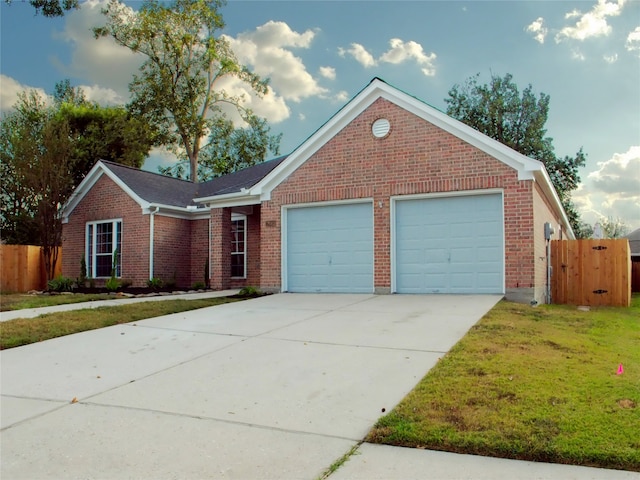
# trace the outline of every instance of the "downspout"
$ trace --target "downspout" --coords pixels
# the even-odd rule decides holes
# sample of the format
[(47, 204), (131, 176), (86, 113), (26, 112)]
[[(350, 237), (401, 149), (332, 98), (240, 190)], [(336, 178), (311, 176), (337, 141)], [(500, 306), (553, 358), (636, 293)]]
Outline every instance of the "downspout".
[(208, 278), (205, 279), (206, 288), (210, 288), (211, 282), (210, 284), (212, 268), (211, 259), (212, 243), (211, 220), (211, 212), (208, 219), (208, 249), (207, 256), (208, 274)]
[(149, 243), (150, 241), (149, 248), (149, 280), (152, 280), (154, 276), (153, 274), (154, 270), (154, 226), (155, 222), (154, 221), (154, 217), (159, 211), (160, 207), (156, 206), (154, 211), (150, 211), (150, 234)]

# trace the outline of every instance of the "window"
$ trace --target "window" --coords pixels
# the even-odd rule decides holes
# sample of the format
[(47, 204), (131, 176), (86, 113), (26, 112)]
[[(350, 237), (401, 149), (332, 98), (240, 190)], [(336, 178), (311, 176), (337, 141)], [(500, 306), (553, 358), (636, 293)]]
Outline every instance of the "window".
[(237, 215), (233, 215), (231, 225), (232, 225), (231, 248), (231, 276), (235, 278), (246, 278), (246, 216)]
[(106, 221), (87, 223), (86, 230), (86, 252), (87, 274), (91, 278), (111, 277), (113, 268), (115, 263), (115, 277), (121, 277), (121, 258), (122, 248), (121, 244), (122, 236), (122, 220), (110, 220)]

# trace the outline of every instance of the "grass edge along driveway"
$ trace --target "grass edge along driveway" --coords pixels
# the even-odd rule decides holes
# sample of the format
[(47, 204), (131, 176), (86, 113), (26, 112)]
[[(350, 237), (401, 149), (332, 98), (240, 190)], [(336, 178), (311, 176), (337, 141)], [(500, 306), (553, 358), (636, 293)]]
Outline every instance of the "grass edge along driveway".
[[(531, 306), (502, 301), (475, 325), (469, 332), (419, 383), (395, 409), (379, 420), (366, 438), (368, 442), (506, 458), (640, 471), (640, 295), (634, 295), (631, 308), (593, 308), (589, 311), (578, 311), (575, 306), (555, 305)], [(622, 364), (623, 373), (617, 374)]]
[(62, 336), (105, 327), (166, 315), (228, 303), (241, 300), (237, 298), (225, 297), (205, 298), (207, 299), (188, 300), (178, 299), (153, 302), (145, 302), (118, 306), (76, 310), (41, 315), (35, 318), (21, 318), (0, 322), (0, 350), (21, 346)]

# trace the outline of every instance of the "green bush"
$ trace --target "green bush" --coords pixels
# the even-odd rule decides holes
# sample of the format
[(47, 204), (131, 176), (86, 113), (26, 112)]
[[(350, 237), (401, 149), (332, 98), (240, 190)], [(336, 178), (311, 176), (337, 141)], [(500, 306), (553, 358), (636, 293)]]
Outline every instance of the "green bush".
[(161, 288), (162, 288), (163, 284), (163, 282), (160, 278), (156, 277), (152, 277), (154, 278), (148, 280), (147, 283), (148, 287), (156, 289)]
[(105, 285), (106, 289), (110, 291), (116, 291), (121, 285), (120, 281), (116, 278), (115, 277), (111, 277), (106, 281)]
[(203, 282), (195, 282), (192, 287), (193, 290), (204, 290), (206, 287), (205, 283)]
[(238, 294), (240, 296), (258, 296), (262, 295), (262, 293), (257, 287), (247, 286), (242, 288)]
[(48, 282), (48, 286), (49, 290), (59, 292), (72, 292), (74, 284), (74, 280), (68, 277), (67, 277), (61, 275), (49, 281)]

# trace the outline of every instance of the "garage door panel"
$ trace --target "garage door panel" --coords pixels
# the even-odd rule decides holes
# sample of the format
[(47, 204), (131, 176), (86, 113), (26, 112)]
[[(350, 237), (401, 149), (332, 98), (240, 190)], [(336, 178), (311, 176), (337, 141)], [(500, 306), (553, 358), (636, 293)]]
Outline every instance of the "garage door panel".
[(401, 200), (396, 201), (395, 232), (395, 275), (396, 291), (402, 293), (502, 293), (504, 272), (502, 199), (500, 194)]
[(293, 292), (358, 292), (369, 293), (373, 291), (373, 219), (372, 204), (368, 203), (295, 208), (287, 209), (286, 253), (287, 269), (287, 290)]

